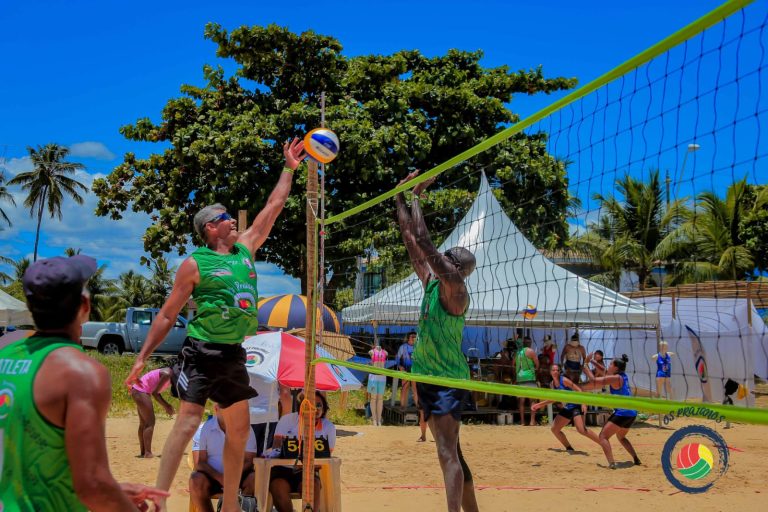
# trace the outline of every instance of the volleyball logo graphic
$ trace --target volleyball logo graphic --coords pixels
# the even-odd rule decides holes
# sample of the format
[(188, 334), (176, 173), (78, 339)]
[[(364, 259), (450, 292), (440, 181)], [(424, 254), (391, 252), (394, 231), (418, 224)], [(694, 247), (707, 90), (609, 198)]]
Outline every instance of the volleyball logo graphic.
[(697, 443), (690, 443), (685, 445), (679, 450), (677, 458), (677, 467), (680, 474), (690, 480), (698, 480), (704, 478), (711, 472), (714, 465), (714, 458), (712, 453), (705, 445)]
[(14, 399), (12, 391), (6, 388), (1, 390), (0, 391), (0, 419), (4, 419), (10, 414), (13, 404)]
[(662, 469), (669, 482), (675, 487), (683, 492), (695, 494), (703, 493), (711, 489), (715, 482), (726, 473), (729, 465), (729, 451), (726, 443), (722, 436), (712, 429), (701, 425), (689, 425), (673, 433), (664, 445), (661, 458)]
[(708, 374), (706, 362), (703, 357), (699, 357), (696, 363), (696, 370), (701, 383), (706, 383), (708, 380)]
[(323, 128), (317, 128), (307, 133), (304, 139), (304, 147), (307, 154), (314, 159), (322, 163), (329, 163), (337, 156), (340, 146), (337, 135), (331, 130)]

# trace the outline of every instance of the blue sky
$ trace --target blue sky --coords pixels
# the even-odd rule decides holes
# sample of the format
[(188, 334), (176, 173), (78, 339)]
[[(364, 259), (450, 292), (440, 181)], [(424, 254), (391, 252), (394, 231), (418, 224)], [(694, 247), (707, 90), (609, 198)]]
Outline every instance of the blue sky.
[[(691, 0), (631, 2), (522, 2), (401, 2), (371, 3), (338, 1), (318, 9), (318, 3), (154, 1), (114, 2), (23, 2), (11, 0), (4, 2), (0, 40), (4, 77), (0, 82), (0, 163), (7, 178), (29, 167), (25, 146), (56, 142), (71, 147), (74, 158), (88, 167), (80, 177), (86, 184), (119, 164), (125, 151), (147, 156), (154, 146), (125, 140), (118, 132), (119, 127), (146, 116), (155, 120), (168, 99), (179, 95), (180, 84), (203, 84), (202, 68), (205, 63), (223, 64), (230, 71), (233, 64), (215, 58), (215, 45), (203, 39), (204, 24), (213, 20), (229, 30), (241, 25), (281, 24), (297, 32), (309, 29), (338, 38), (346, 55), (387, 54), (403, 49), (418, 49), (427, 55), (439, 55), (451, 48), (485, 51), (484, 66), (509, 65), (511, 69), (527, 69), (542, 64), (547, 75), (576, 76), (582, 85), (720, 4), (717, 0)], [(119, 222), (93, 216), (95, 197), (89, 194), (83, 207), (67, 204), (63, 221), (45, 219), (40, 252), (43, 257), (59, 254), (67, 246), (79, 247), (108, 265), (110, 277), (132, 268), (140, 271), (138, 260), (143, 253), (141, 235), (149, 222), (145, 215), (129, 213)], [(1, 205), (13, 219), (13, 227), (0, 231), (0, 254), (15, 258), (32, 254), (35, 225), (24, 208)], [(271, 265), (260, 265), (261, 294), (298, 291), (298, 281), (288, 278)], [(555, 96), (515, 97), (510, 108), (524, 116), (534, 112), (555, 99)], [(15, 189), (19, 206), (24, 197)]]

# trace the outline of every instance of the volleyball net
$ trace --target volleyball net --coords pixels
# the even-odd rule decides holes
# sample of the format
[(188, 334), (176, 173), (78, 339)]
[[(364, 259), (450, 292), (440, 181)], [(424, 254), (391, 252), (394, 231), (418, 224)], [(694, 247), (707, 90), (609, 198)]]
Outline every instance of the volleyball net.
[[(768, 330), (760, 315), (761, 306), (768, 308), (768, 286), (758, 278), (768, 267), (763, 245), (768, 244), (768, 151), (766, 77), (768, 4), (738, 0), (727, 3), (607, 73), (472, 148), (456, 148), (458, 155), (379, 196), (324, 220), (324, 246), (343, 256), (325, 259), (324, 268), (331, 274), (325, 288), (339, 305), (341, 296), (354, 299), (342, 311), (343, 322), (360, 343), (336, 350), (334, 363), (357, 370), (410, 380), (492, 393), (663, 413), (698, 401), (730, 420), (767, 424), (768, 411), (755, 408), (755, 377), (768, 380)], [(432, 239), (441, 252), (459, 245), (474, 253), (478, 267), (466, 281), (470, 297), (462, 346), (474, 379), (460, 380), (410, 374), (368, 366), (353, 358), (378, 341), (392, 357), (419, 321), (423, 287), (411, 267), (396, 219), (394, 196), (402, 192), (409, 203), (413, 186), (434, 177), (421, 203)], [(579, 394), (514, 385), (516, 370), (510, 359), (528, 336), (541, 365), (536, 379), (545, 387), (549, 365), (599, 352), (606, 366), (626, 353), (629, 382), (638, 396), (624, 397), (587, 393)], [(554, 350), (554, 361), (539, 356)], [(737, 406), (720, 406), (731, 399)]]

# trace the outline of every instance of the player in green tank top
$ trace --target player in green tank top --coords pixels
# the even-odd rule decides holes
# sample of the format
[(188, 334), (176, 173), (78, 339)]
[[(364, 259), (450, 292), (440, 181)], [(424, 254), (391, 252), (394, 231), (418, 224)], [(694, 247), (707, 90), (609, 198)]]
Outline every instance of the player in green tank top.
[[(523, 346), (518, 349), (514, 358), (514, 362), (516, 370), (516, 384), (531, 387), (538, 387), (536, 379), (536, 372), (539, 366), (538, 359), (532, 348), (532, 341), (530, 337), (525, 336), (522, 343)], [(524, 414), (526, 397), (518, 397), (518, 407), (521, 420), (521, 425), (525, 425), (525, 418)], [(531, 410), (530, 415), (530, 421), (529, 425), (535, 425), (535, 411)], [(531, 406), (536, 402), (531, 399)]]
[[(462, 350), (462, 338), (466, 314), (470, 301), (465, 279), (473, 272), (476, 264), (474, 255), (466, 248), (455, 247), (441, 254), (432, 242), (419, 203), (420, 195), (433, 180), (428, 180), (414, 186), (410, 210), (402, 193), (396, 195), (398, 222), (411, 263), (425, 289), (420, 311), (417, 339), (413, 354), (412, 373), (466, 379), (470, 377), (468, 365)], [(418, 383), (419, 406), (436, 442), (439, 461), (443, 471), (449, 512), (473, 512), (478, 510), (471, 471), (462, 456), (459, 438), (462, 407), (472, 399), (468, 391)], [(408, 175), (400, 184), (415, 179), (417, 171)]]
[(109, 471), (104, 428), (111, 395), (109, 374), (104, 366), (85, 355), (79, 341), (82, 322), (87, 321), (90, 311), (90, 299), (83, 286), (96, 270), (96, 261), (83, 254), (69, 258), (50, 258), (33, 263), (24, 274), (22, 284), (37, 330), (33, 336), (14, 342), (0, 350), (0, 491), (0, 510), (5, 512), (114, 511), (134, 511), (148, 499), (155, 501), (168, 493), (135, 484), (118, 484)]
[(175, 423), (164, 447), (156, 482), (159, 488), (169, 489), (177, 471), (183, 454), (199, 425), (208, 399), (219, 404), (228, 428), (224, 452), (223, 512), (240, 511), (237, 496), (243, 465), (245, 445), (251, 431), (248, 400), (258, 394), (250, 386), (245, 364), (245, 352), (241, 344), (245, 337), (257, 332), (257, 280), (254, 262), (255, 254), (267, 238), (289, 195), (294, 171), (305, 157), (303, 142), (295, 139), (283, 145), (285, 165), (267, 203), (244, 232), (238, 233), (235, 221), (221, 204), (206, 206), (194, 216), (194, 228), (205, 244), (182, 263), (177, 273), (172, 291), (153, 323), (144, 345), (125, 383), (129, 388), (138, 381), (148, 358), (165, 338), (181, 310), (191, 297), (198, 306), (197, 316), (188, 324), (188, 337), (184, 344), (172, 376), (172, 392), (181, 402)]

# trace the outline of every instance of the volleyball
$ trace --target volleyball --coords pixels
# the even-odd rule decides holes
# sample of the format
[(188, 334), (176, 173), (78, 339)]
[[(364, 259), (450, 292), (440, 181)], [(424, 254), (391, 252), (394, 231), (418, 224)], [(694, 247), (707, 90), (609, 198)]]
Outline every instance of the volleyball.
[(685, 477), (692, 480), (700, 479), (709, 474), (712, 469), (714, 462), (713, 453), (705, 446), (698, 443), (690, 443), (682, 447), (679, 452), (677, 458), (677, 470)]
[(304, 139), (304, 144), (305, 150), (309, 156), (321, 163), (329, 163), (337, 156), (340, 145), (337, 135), (331, 130), (324, 128), (316, 128), (307, 133)]

